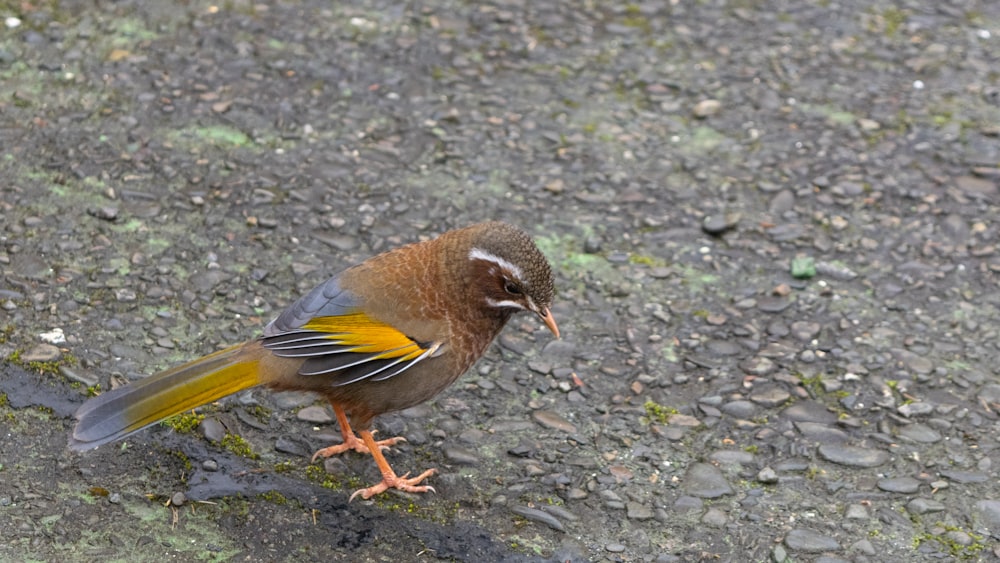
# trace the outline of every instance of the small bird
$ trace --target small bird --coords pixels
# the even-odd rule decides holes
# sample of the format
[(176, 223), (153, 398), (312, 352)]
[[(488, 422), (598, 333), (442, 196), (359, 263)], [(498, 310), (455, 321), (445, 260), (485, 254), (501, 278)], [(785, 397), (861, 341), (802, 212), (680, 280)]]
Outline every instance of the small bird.
[(330, 278), (292, 304), (264, 328), (262, 336), (102, 394), (85, 402), (74, 415), (78, 421), (70, 439), (70, 448), (81, 452), (123, 438), (163, 419), (260, 384), (274, 390), (312, 391), (326, 398), (333, 407), (344, 442), (317, 451), (311, 461), (353, 450), (373, 457), (382, 475), (382, 482), (352, 493), (366, 499), (392, 488), (415, 493), (435, 490), (421, 483), (437, 471), (432, 468), (415, 477), (397, 476), (381, 451), (406, 439), (398, 437), (375, 441), (370, 426), (376, 415), (405, 409), (431, 399), (459, 378), (483, 353), (514, 313), (526, 311), (536, 314), (558, 339), (560, 333), (550, 310), (554, 289), (551, 266), (528, 235), (517, 227), (494, 220), (450, 231), (432, 240), (411, 244), (379, 254)]

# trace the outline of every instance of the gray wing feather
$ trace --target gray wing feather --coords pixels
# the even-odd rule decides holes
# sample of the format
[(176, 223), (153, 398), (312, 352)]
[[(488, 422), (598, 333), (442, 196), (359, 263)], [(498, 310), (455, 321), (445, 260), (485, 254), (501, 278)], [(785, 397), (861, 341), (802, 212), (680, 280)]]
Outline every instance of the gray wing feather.
[(299, 329), (314, 317), (337, 316), (347, 314), (357, 309), (360, 303), (356, 296), (341, 287), (339, 281), (339, 274), (327, 280), (296, 301), (264, 328), (263, 334), (265, 338), (274, 336)]

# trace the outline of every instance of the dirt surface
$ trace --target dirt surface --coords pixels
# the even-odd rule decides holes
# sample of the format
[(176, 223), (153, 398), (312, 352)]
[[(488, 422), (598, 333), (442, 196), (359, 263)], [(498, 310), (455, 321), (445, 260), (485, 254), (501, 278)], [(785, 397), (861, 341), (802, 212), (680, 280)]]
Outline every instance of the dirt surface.
[[(992, 1), (823, 2), (389, 1), (303, 2), (0, 2), (0, 355), (7, 359), (0, 375), (0, 561), (412, 561), (895, 561), (992, 560), (1000, 550), (1000, 348), (998, 344), (1000, 191), (1000, 3)], [(202, 409), (203, 423), (161, 425), (94, 453), (72, 454), (65, 448), (73, 410), (93, 393), (254, 336), (284, 306), (332, 273), (388, 248), (491, 217), (531, 230), (557, 271), (556, 313), (564, 338), (555, 342), (534, 318), (517, 318), (469, 375), (431, 403), (377, 420), (381, 433), (409, 439), (388, 455), (398, 471), (439, 467), (432, 494), (347, 502), (350, 491), (379, 479), (373, 463), (359, 454), (310, 465), (309, 454), (337, 436), (329, 410), (309, 396), (252, 391)]]

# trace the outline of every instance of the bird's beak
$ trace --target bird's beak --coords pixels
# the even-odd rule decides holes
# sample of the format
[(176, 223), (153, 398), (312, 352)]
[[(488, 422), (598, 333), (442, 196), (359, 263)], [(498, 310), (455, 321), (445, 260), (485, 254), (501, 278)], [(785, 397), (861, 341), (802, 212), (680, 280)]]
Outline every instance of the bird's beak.
[(554, 335), (557, 339), (560, 338), (560, 333), (558, 327), (554, 318), (551, 312), (548, 308), (544, 308), (539, 314), (539, 316), (544, 323)]

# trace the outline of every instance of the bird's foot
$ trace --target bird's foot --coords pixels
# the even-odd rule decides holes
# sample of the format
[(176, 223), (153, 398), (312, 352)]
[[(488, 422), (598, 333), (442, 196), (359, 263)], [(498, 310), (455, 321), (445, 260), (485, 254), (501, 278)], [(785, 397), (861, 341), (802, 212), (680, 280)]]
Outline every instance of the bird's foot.
[(349, 502), (359, 495), (366, 500), (391, 488), (393, 488), (412, 493), (437, 492), (432, 486), (418, 484), (438, 471), (432, 468), (413, 478), (408, 478), (409, 472), (400, 477), (391, 473), (383, 476), (383, 481), (373, 486), (355, 491), (350, 497)]
[[(371, 451), (366, 444), (352, 433), (346, 435), (343, 443), (323, 448), (315, 452), (310, 461), (314, 463), (321, 458), (327, 458), (351, 450), (367, 455), (371, 455)], [(404, 437), (400, 436), (374, 442), (380, 451), (385, 450), (398, 443), (407, 441)]]

